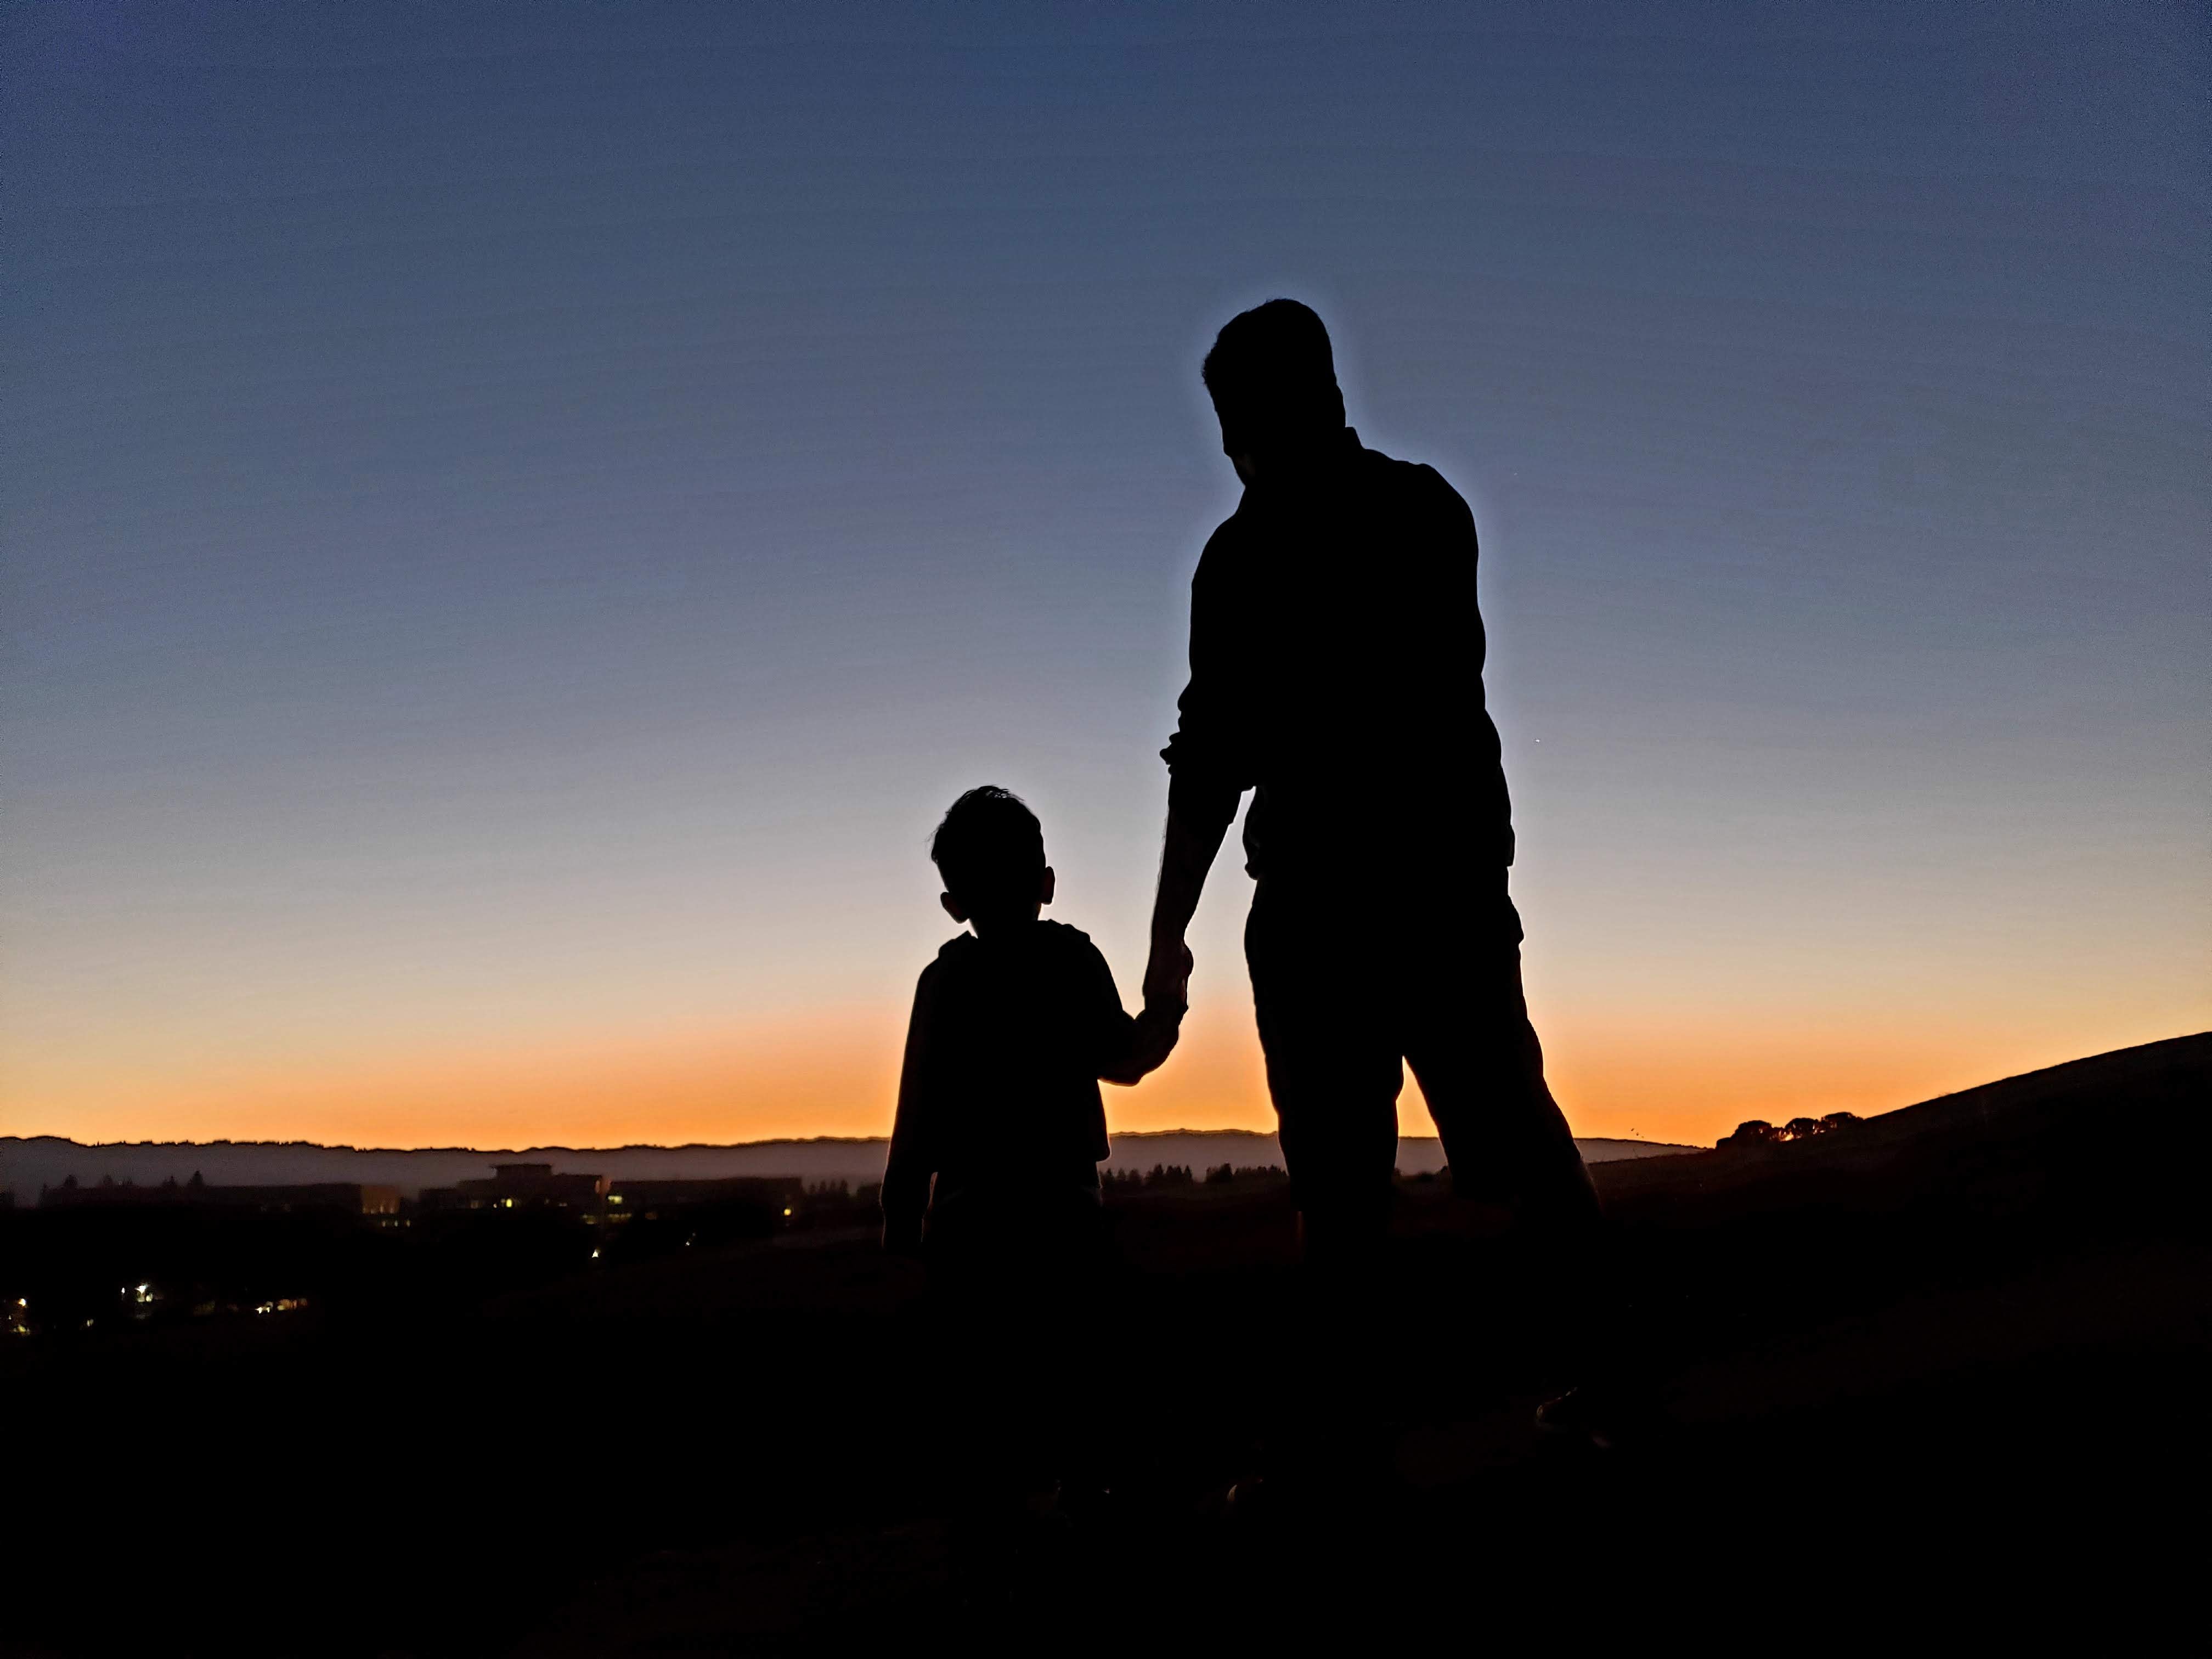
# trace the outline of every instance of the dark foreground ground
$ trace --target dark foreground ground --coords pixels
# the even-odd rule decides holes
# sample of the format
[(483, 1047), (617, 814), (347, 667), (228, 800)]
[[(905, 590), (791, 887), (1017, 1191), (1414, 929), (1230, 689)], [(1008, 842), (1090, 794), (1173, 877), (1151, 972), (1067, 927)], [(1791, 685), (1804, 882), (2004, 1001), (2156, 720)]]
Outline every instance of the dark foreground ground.
[(2212, 1036), (2082, 1060), (1795, 1143), (1601, 1166), (1662, 1422), (1616, 1454), (1574, 1457), (1539, 1449), (1528, 1414), (1568, 1370), (1536, 1273), (1495, 1212), (1462, 1210), (1443, 1181), (1407, 1182), (1391, 1282), (1373, 1309), (1400, 1481), (1389, 1496), (1268, 1531), (1238, 1525), (1221, 1494), (1255, 1465), (1271, 1408), (1302, 1356), (1288, 1194), (1269, 1177), (1115, 1194), (1123, 1277), (1097, 1323), (1098, 1358), (1113, 1376), (1118, 1512), (1086, 1533), (1039, 1528), (985, 1594), (954, 1583), (937, 1477), (943, 1413), (918, 1276), (849, 1226), (593, 1266), (520, 1289), (420, 1283), (290, 1317), (9, 1341), (1, 1361), (10, 1522), (0, 1644), (23, 1652), (635, 1655), (941, 1648), (1107, 1650), (1695, 1643), (1706, 1648), (1989, 1643), (2009, 1636), (2129, 1641), (2166, 1612), (2197, 1621), (2212, 1391), (2212, 1226), (2203, 1192)]

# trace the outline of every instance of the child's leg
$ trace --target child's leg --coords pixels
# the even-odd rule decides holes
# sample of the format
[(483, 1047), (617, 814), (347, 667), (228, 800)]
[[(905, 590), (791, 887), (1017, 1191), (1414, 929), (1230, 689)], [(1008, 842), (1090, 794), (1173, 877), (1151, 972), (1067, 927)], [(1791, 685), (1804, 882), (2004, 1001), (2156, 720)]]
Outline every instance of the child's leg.
[(933, 1245), (929, 1261), (929, 1295), (939, 1345), (934, 1374), (944, 1401), (939, 1448), (941, 1477), (960, 1553), (972, 1558), (1008, 1524), (1008, 1513), (1019, 1504), (1019, 1486), (1012, 1469), (1006, 1383), (1012, 1358), (1006, 1341), (1002, 1296), (988, 1261), (965, 1244)]
[(1089, 1209), (1073, 1217), (1066, 1247), (1049, 1285), (1040, 1285), (1039, 1308), (1048, 1310), (1048, 1345), (1057, 1383), (1049, 1409), (1046, 1444), (1054, 1476), (1069, 1508), (1092, 1507), (1113, 1483), (1110, 1426), (1113, 1419), (1115, 1346), (1099, 1340), (1101, 1327), (1109, 1328), (1106, 1315), (1112, 1277), (1103, 1216)]

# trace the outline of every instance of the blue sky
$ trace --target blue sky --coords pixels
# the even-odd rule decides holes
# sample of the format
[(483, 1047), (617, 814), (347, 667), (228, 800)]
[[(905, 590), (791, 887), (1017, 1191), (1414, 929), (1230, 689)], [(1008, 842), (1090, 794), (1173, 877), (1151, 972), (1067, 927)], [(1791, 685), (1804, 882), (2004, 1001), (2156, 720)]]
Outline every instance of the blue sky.
[[(497, 1064), (562, 1037), (806, 1024), (893, 1048), (905, 987), (942, 933), (922, 842), (960, 787), (1001, 781), (1043, 813), (1068, 919), (1094, 932), (1133, 994), (1193, 562), (1236, 495), (1195, 374), (1218, 323), (1275, 292), (1316, 304), (1334, 331), (1352, 416), (1370, 444), (1441, 467), (1476, 507), (1496, 707), (1521, 825), (1531, 989), (1578, 1127), (1703, 1127), (1779, 1088), (1859, 1105), (2207, 1024), (2212, 861), (2207, 845), (2208, 42), (2190, 8), (589, 7), (52, 6), (9, 12), (0, 126), (5, 163), (5, 867), (0, 1114), (56, 1132), (292, 1122), (324, 1139), (368, 1134), (302, 1079), (469, 1056), (525, 1122), (532, 1085)], [(1236, 938), (1243, 878), (1225, 860), (1200, 921), (1193, 1062), (1115, 1103), (1125, 1122), (1261, 1123)], [(721, 1109), (738, 1139), (788, 1081), (749, 1083), (738, 1042)], [(836, 1128), (888, 1115), (862, 1079)], [(1389, 902), (1452, 879), (1445, 847)]]

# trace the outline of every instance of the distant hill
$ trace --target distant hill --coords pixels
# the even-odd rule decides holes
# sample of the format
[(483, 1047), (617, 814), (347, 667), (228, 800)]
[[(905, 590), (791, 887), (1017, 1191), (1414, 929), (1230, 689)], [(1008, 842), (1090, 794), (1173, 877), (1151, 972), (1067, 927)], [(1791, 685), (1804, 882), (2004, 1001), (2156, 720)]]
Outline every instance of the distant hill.
[[(544, 1162), (562, 1172), (588, 1172), (636, 1179), (780, 1176), (860, 1183), (880, 1179), (886, 1148), (881, 1138), (786, 1139), (723, 1146), (641, 1146), (601, 1149), (540, 1146), (505, 1152), (465, 1149), (359, 1149), (303, 1142), (139, 1142), (86, 1145), (59, 1137), (0, 1137), (0, 1191), (11, 1191), (18, 1206), (35, 1206), (42, 1186), (58, 1186), (72, 1175), (82, 1185), (106, 1178), (149, 1186), (199, 1175), (210, 1185), (346, 1182), (396, 1186), (406, 1195), (483, 1176), (494, 1162)], [(1282, 1164), (1279, 1142), (1272, 1133), (1171, 1131), (1115, 1136), (1110, 1168), (1150, 1169), (1156, 1164), (1182, 1164), (1200, 1171), (1224, 1163), (1241, 1167)], [(1590, 1163), (1689, 1152), (1698, 1149), (1644, 1141), (1594, 1139), (1578, 1142)], [(1401, 1139), (1398, 1166), (1408, 1175), (1443, 1169), (1443, 1157), (1436, 1138)]]
[(1978, 1086), (1861, 1121), (1832, 1133), (1782, 1145), (1724, 1146), (1662, 1165), (1625, 1164), (1607, 1170), (1599, 1184), (1609, 1205), (1689, 1207), (1714, 1216), (1748, 1210), (1782, 1211), (1807, 1204), (1954, 1203), (1964, 1194), (1991, 1211), (2035, 1202), (2058, 1190), (2083, 1205), (2157, 1206), (2155, 1194), (2194, 1182), (2209, 1139), (2206, 1103), (2212, 1101), (2212, 1031), (2112, 1051)]
[[(590, 1172), (633, 1179), (775, 1176), (861, 1183), (880, 1178), (886, 1145), (881, 1138), (836, 1138), (605, 1149), (538, 1146), (512, 1151), (362, 1149), (303, 1142), (155, 1142), (83, 1145), (61, 1137), (0, 1137), (0, 1192), (11, 1192), (18, 1206), (35, 1206), (41, 1186), (111, 1179), (148, 1186), (198, 1175), (213, 1185), (348, 1182), (397, 1186), (405, 1195), (483, 1176), (493, 1162), (545, 1162), (562, 1172)], [(1577, 1140), (1586, 1162), (1601, 1165), (1700, 1153), (1701, 1157), (1662, 1176), (1658, 1164), (1636, 1174), (1611, 1170), (1604, 1184), (1608, 1195), (1695, 1180), (1701, 1187), (1763, 1180), (1779, 1154), (1790, 1170), (1864, 1168), (1887, 1162), (1901, 1146), (1937, 1134), (1979, 1134), (2001, 1120), (2025, 1132), (2030, 1119), (2105, 1140), (2101, 1115), (2148, 1089), (2194, 1091), (2212, 1072), (2212, 1032), (2092, 1056), (1867, 1118), (1847, 1131), (1777, 1148), (1701, 1148), (1667, 1143), (1592, 1138)], [(1264, 1166), (1283, 1163), (1277, 1137), (1264, 1132), (1174, 1130), (1115, 1135), (1110, 1168)], [(1398, 1168), (1409, 1176), (1444, 1168), (1440, 1143), (1433, 1137), (1405, 1137), (1399, 1143)]]
[[(1182, 1164), (1199, 1172), (1224, 1164), (1237, 1167), (1280, 1165), (1283, 1161), (1277, 1136), (1262, 1131), (1173, 1131), (1135, 1133), (1112, 1137), (1113, 1156), (1108, 1169), (1149, 1169), (1157, 1164)], [(1591, 1164), (1696, 1152), (1702, 1148), (1666, 1143), (1605, 1138), (1585, 1138), (1577, 1140), (1585, 1161)], [(1401, 1137), (1396, 1165), (1402, 1174), (1412, 1175), (1440, 1171), (1446, 1164), (1439, 1140), (1434, 1137)]]

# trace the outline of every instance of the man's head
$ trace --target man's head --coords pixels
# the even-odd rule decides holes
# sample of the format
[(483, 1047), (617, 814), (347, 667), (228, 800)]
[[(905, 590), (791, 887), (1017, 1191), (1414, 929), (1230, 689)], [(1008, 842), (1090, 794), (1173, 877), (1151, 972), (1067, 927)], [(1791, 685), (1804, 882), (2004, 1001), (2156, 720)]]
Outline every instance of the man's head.
[(933, 836), (930, 851), (945, 887), (939, 902), (956, 922), (973, 921), (979, 934), (990, 927), (1018, 920), (1035, 920), (1041, 907), (1052, 902), (1055, 877), (1045, 860), (1041, 823), (1023, 801), (1003, 788), (986, 785), (966, 792), (952, 804)]
[(1330, 441), (1346, 425), (1343, 398), (1336, 382), (1331, 344), (1323, 322), (1310, 308), (1293, 300), (1277, 298), (1237, 315), (1222, 328), (1200, 370), (1222, 426), (1223, 447), (1247, 483), (1273, 463), (1311, 451)]

